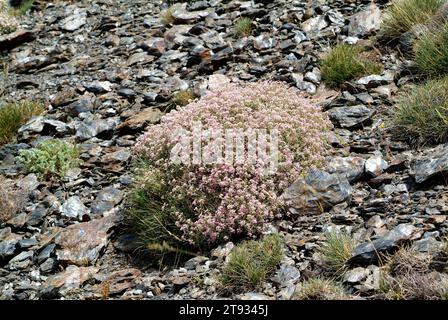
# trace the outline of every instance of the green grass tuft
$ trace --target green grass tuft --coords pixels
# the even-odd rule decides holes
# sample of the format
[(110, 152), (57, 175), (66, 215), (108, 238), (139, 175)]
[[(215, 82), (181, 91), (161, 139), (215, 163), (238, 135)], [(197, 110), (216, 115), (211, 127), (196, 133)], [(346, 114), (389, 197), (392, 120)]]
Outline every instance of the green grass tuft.
[(238, 291), (253, 290), (259, 288), (270, 274), (275, 271), (283, 256), (282, 249), (282, 242), (280, 236), (276, 234), (266, 236), (260, 240), (256, 241), (247, 241), (240, 244), (235, 247), (230, 254), (229, 260), (228, 264), (224, 267), (220, 280), (223, 286), (234, 291)]
[(11, 15), (16, 16), (20, 16), (24, 14), (29, 11), (32, 7), (34, 2), (34, 0), (26, 0), (28, 1), (24, 1), (19, 7), (13, 8), (11, 10)]
[(391, 42), (399, 38), (402, 34), (407, 32), (417, 25), (426, 23), (441, 6), (445, 0), (395, 0), (392, 5), (386, 10), (385, 15), (379, 34), (379, 38), (383, 39), (384, 41)]
[[(139, 243), (142, 247), (154, 252), (166, 253), (187, 251), (192, 249), (185, 241), (182, 237), (181, 233), (176, 225), (176, 212), (179, 208), (184, 212), (188, 212), (192, 210), (191, 204), (192, 200), (186, 197), (182, 199), (173, 196), (172, 191), (167, 183), (176, 174), (180, 167), (173, 165), (165, 170), (149, 169), (150, 165), (146, 159), (142, 157), (136, 161), (134, 170), (139, 182), (129, 196), (129, 205), (128, 214)], [(203, 243), (201, 239), (197, 239), (197, 246), (201, 247)]]
[(27, 150), (21, 150), (17, 158), (25, 167), (28, 172), (36, 173), (44, 177), (49, 177), (64, 178), (68, 170), (74, 168), (80, 163), (79, 156), (79, 152), (78, 148), (63, 140), (54, 139), (50, 139), (41, 142), (37, 147)]
[(335, 274), (340, 275), (344, 274), (348, 268), (347, 263), (350, 258), (353, 251), (357, 243), (355, 239), (348, 233), (340, 231), (340, 232), (335, 231), (333, 232), (327, 232), (325, 235), (325, 240), (319, 249), (318, 252), (329, 271), (331, 271)]
[(244, 17), (239, 19), (235, 22), (233, 29), (234, 35), (237, 37), (242, 37), (249, 36), (252, 34), (253, 28), (252, 20), (250, 18)]
[(411, 92), (401, 98), (395, 111), (390, 125), (394, 133), (397, 137), (405, 139), (415, 146), (437, 143), (448, 141), (448, 77), (442, 79), (429, 81), (425, 84), (414, 87)]
[(12, 142), (17, 133), (17, 130), (24, 124), (32, 117), (43, 113), (44, 109), (43, 105), (38, 102), (25, 101), (23, 102), (13, 103), (0, 106), (0, 146)]
[(428, 32), (417, 40), (414, 46), (414, 60), (421, 74), (430, 77), (436, 77), (448, 74), (448, 23), (446, 23), (435, 33)]
[(379, 74), (382, 70), (382, 65), (372, 61), (363, 55), (363, 48), (357, 45), (339, 44), (333, 48), (325, 58), (321, 62), (321, 67), (322, 77), (326, 84), (332, 87), (336, 87), (346, 81), (348, 81), (360, 76), (370, 74)]

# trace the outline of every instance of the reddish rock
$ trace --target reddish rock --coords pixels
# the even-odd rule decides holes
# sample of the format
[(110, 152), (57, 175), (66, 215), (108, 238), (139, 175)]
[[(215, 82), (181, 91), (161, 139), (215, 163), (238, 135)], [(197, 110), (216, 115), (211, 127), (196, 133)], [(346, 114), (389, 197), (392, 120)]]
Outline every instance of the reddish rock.
[(82, 223), (72, 225), (64, 229), (62, 229), (55, 239), (55, 244), (58, 246), (57, 253), (58, 260), (80, 266), (87, 266), (94, 262), (99, 257), (101, 250), (108, 244), (108, 231), (114, 224), (114, 217), (111, 216), (106, 217)]
[(141, 277), (141, 273), (138, 269), (131, 268), (127, 269), (120, 270), (113, 272), (98, 286), (98, 290), (102, 293), (106, 292), (110, 295), (121, 293), (135, 286), (136, 280)]
[(22, 29), (6, 35), (0, 36), (0, 51), (9, 50), (10, 50), (26, 42), (28, 42), (33, 41), (36, 37), (35, 33), (36, 32)]
[(162, 112), (158, 109), (154, 108), (147, 108), (142, 110), (136, 114), (130, 117), (124, 122), (117, 127), (117, 129), (121, 130), (123, 129), (138, 130), (142, 128), (147, 124), (153, 124), (159, 122), (162, 116)]

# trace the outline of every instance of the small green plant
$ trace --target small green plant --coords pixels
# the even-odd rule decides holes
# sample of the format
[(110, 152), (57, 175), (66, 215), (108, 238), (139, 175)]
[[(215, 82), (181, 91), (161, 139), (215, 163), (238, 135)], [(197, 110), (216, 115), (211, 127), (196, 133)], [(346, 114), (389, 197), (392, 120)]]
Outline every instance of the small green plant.
[(249, 36), (252, 34), (253, 28), (252, 20), (250, 18), (244, 17), (239, 19), (235, 22), (235, 23), (233, 28), (235, 37), (239, 37)]
[(196, 98), (196, 95), (190, 90), (180, 90), (174, 94), (171, 100), (174, 105), (177, 106), (184, 106), (188, 104), (188, 103)]
[(266, 236), (260, 240), (256, 241), (247, 241), (240, 244), (235, 247), (230, 254), (229, 260), (228, 264), (224, 267), (220, 280), (224, 287), (229, 289), (238, 291), (253, 290), (260, 287), (269, 274), (275, 271), (283, 256), (282, 249), (282, 242), (280, 236), (276, 234)]
[(426, 23), (435, 13), (441, 6), (445, 0), (395, 0), (390, 8), (387, 9), (379, 34), (379, 37), (384, 40), (390, 42), (399, 38), (402, 34), (411, 30), (414, 26)]
[(17, 133), (17, 130), (24, 124), (32, 117), (41, 114), (44, 110), (42, 103), (36, 102), (25, 101), (23, 102), (14, 103), (1, 106), (0, 104), (0, 145), (6, 144), (12, 142)]
[(394, 111), (390, 126), (396, 136), (407, 140), (412, 144), (417, 146), (432, 143), (438, 143), (448, 141), (448, 77), (440, 80), (432, 80), (423, 85), (414, 87), (410, 92), (402, 97), (398, 103), (397, 107)]
[(54, 139), (50, 139), (42, 142), (35, 148), (27, 150), (21, 150), (19, 154), (18, 159), (25, 167), (28, 172), (37, 173), (45, 177), (51, 176), (55, 176), (59, 178), (63, 178), (69, 169), (76, 167), (80, 163), (79, 156), (79, 151), (77, 147), (63, 140)]
[(344, 82), (366, 74), (376, 74), (381, 72), (382, 68), (381, 64), (377, 63), (366, 57), (362, 47), (357, 45), (340, 44), (335, 46), (321, 62), (321, 67), (322, 77), (326, 84), (332, 87), (338, 86)]
[(306, 280), (298, 286), (298, 289), (295, 293), (293, 297), (294, 300), (346, 300), (347, 296), (344, 291), (344, 288), (338, 283), (333, 280), (321, 278), (313, 278)]
[(427, 32), (417, 40), (414, 46), (414, 60), (421, 74), (432, 77), (437, 77), (448, 73), (448, 23), (446, 23), (436, 32), (427, 31)]
[(331, 271), (338, 275), (344, 274), (348, 267), (347, 264), (348, 261), (351, 257), (352, 252), (356, 246), (357, 242), (349, 233), (340, 231), (334, 231), (325, 233), (325, 241), (321, 246), (318, 251), (324, 263), (326, 268)]
[(32, 7), (34, 2), (34, 0), (25, 0), (27, 1), (22, 1), (21, 4), (16, 7), (15, 7), (10, 10), (12, 15), (15, 16), (19, 16), (24, 14), (29, 11)]

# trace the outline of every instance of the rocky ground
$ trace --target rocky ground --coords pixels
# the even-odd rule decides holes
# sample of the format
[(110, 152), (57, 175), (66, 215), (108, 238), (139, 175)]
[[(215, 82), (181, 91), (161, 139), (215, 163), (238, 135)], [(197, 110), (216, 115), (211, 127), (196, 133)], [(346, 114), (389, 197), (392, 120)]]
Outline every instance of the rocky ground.
[[(81, 299), (222, 299), (216, 277), (233, 244), (220, 245), (208, 255), (177, 263), (175, 267), (153, 267), (134, 251), (133, 236), (123, 232), (122, 215), (126, 190), (132, 182), (129, 167), (132, 146), (145, 128), (155, 122), (171, 107), (170, 99), (176, 91), (190, 89), (200, 96), (208, 89), (229, 81), (240, 82), (268, 78), (286, 81), (308, 94), (327, 110), (335, 126), (332, 152), (325, 171), (317, 171), (285, 191), (291, 208), (286, 218), (272, 224), (285, 238), (285, 257), (278, 272), (266, 282), (261, 291), (229, 296), (241, 299), (290, 299), (300, 278), (311, 275), (317, 263), (315, 253), (327, 229), (353, 230), (362, 243), (354, 251), (352, 260), (357, 266), (344, 279), (344, 284), (357, 299), (375, 298), (379, 285), (379, 271), (371, 241), (375, 242), (377, 250), (385, 252), (403, 243), (411, 242), (419, 251), (426, 252), (441, 244), (440, 239), (448, 233), (448, 185), (444, 176), (448, 170), (448, 144), (414, 150), (404, 142), (393, 139), (387, 129), (387, 119), (397, 93), (413, 79), (405, 67), (408, 62), (393, 49), (375, 47), (371, 37), (379, 27), (379, 16), (387, 1), (361, 1), (317, 0), (229, 1), (215, 0), (194, 2), (174, 16), (174, 26), (166, 27), (159, 22), (159, 14), (164, 5), (150, 0), (96, 0), (49, 4), (20, 18), (23, 30), (0, 38), (0, 61), (3, 66), (0, 90), (4, 102), (29, 99), (46, 101), (47, 111), (20, 128), (17, 142), (0, 148), (0, 173), (15, 180), (19, 186), (32, 190), (25, 210), (0, 226), (0, 299), (76, 298)], [(321, 83), (318, 59), (332, 45), (341, 42), (361, 42), (374, 47), (385, 70), (381, 75), (370, 75), (346, 84), (341, 91), (330, 90)], [(19, 150), (32, 146), (44, 136), (70, 138), (81, 146), (83, 162), (79, 169), (71, 170), (66, 182), (40, 181), (35, 174), (25, 175), (14, 159)], [(326, 201), (326, 213), (314, 215), (302, 197), (306, 186), (313, 186)], [(233, 23), (238, 16), (251, 17), (256, 25), (253, 37), (235, 38), (232, 32)], [(448, 263), (441, 261), (439, 268), (446, 271)]]

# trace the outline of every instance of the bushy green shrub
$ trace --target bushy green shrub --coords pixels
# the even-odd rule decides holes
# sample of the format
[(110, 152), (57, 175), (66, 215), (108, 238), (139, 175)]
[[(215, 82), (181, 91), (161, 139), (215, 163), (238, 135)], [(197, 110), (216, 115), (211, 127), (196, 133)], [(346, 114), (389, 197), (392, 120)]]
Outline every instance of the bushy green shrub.
[(318, 251), (327, 269), (339, 275), (344, 273), (347, 269), (347, 263), (350, 258), (353, 251), (357, 243), (355, 239), (348, 233), (340, 231), (334, 231), (325, 233), (325, 240), (321, 246)]
[(319, 278), (312, 278), (305, 281), (299, 285), (293, 297), (294, 300), (345, 300), (348, 298), (344, 291), (344, 288), (338, 283), (334, 281), (329, 279)]
[(13, 104), (0, 105), (0, 146), (8, 143), (12, 142), (17, 133), (17, 130), (24, 124), (33, 116), (41, 114), (44, 110), (42, 103), (27, 101), (22, 101), (24, 102), (12, 103)]
[(19, 154), (18, 159), (25, 167), (28, 172), (38, 173), (44, 177), (52, 177), (63, 178), (69, 169), (76, 167), (80, 163), (79, 156), (79, 151), (77, 147), (63, 140), (55, 139), (50, 139), (41, 142), (37, 147), (27, 150), (21, 150)]
[[(139, 238), (147, 246), (158, 242), (168, 244), (173, 247), (188, 246), (205, 247), (237, 237), (245, 236), (254, 237), (259, 234), (267, 222), (281, 214), (282, 206), (281, 193), (303, 172), (309, 168), (321, 166), (328, 149), (327, 135), (331, 125), (327, 115), (300, 94), (298, 90), (279, 82), (264, 81), (242, 85), (227, 84), (215, 89), (200, 99), (165, 115), (160, 124), (152, 126), (136, 145), (134, 150), (136, 162), (135, 189), (130, 198), (130, 215)], [(205, 147), (213, 147), (205, 132), (218, 132), (219, 136), (216, 141), (222, 141), (224, 132), (229, 129), (244, 132), (253, 129), (278, 130), (278, 152), (273, 150), (278, 157), (278, 168), (269, 174), (262, 174), (268, 161), (222, 162), (173, 162), (171, 156), (183, 137), (191, 137), (200, 124), (202, 134), (194, 141), (203, 148), (199, 151), (205, 154)], [(247, 159), (248, 143), (243, 143), (243, 157)], [(179, 136), (175, 132), (184, 132)]]
[(445, 0), (395, 0), (390, 8), (386, 10), (385, 16), (379, 33), (379, 37), (386, 41), (392, 41), (397, 39), (404, 33), (411, 30), (415, 25), (426, 23), (431, 17), (441, 6)]
[(281, 238), (276, 233), (265, 237), (257, 241), (253, 240), (244, 242), (235, 247), (230, 254), (229, 260), (227, 264), (224, 268), (220, 279), (223, 286), (231, 290), (236, 291), (253, 290), (261, 286), (268, 276), (275, 271), (283, 256)]
[(426, 76), (437, 77), (448, 73), (448, 23), (446, 23), (435, 32), (428, 31), (417, 40), (414, 46), (414, 60), (421, 74)]
[(235, 23), (233, 29), (235, 37), (240, 37), (249, 36), (252, 34), (253, 28), (252, 21), (250, 18), (245, 17), (238, 19)]
[(444, 142), (448, 140), (448, 78), (437, 80), (432, 80), (422, 85), (413, 87), (408, 94), (404, 95), (400, 100), (394, 112), (390, 126), (396, 136), (407, 140), (416, 146), (426, 144)]
[(381, 72), (382, 68), (381, 64), (374, 62), (363, 55), (363, 48), (358, 45), (340, 44), (331, 49), (327, 56), (322, 59), (321, 64), (322, 79), (324, 80), (326, 84), (332, 87), (336, 87), (346, 81), (348, 81), (360, 76), (370, 74), (376, 74)]

